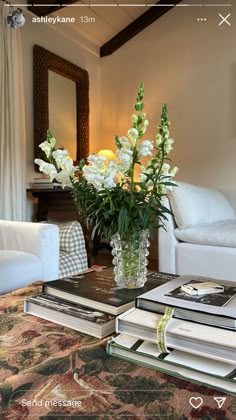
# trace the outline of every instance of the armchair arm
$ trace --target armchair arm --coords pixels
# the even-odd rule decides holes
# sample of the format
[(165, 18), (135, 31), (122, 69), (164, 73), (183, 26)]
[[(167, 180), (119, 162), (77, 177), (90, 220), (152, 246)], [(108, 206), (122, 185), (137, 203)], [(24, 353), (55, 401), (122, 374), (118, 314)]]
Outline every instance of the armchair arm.
[(59, 273), (59, 231), (58, 226), (51, 224), (47, 224), (28, 222), (20, 222), (0, 220), (0, 250), (12, 250), (24, 252), (38, 256), (42, 262), (43, 270), (43, 280), (49, 280), (57, 278)]
[[(158, 242), (158, 247), (159, 257), (158, 261), (159, 265), (159, 271), (164, 272), (176, 274), (176, 245), (180, 242), (176, 238), (174, 234), (175, 225), (174, 221), (173, 216), (165, 214), (169, 220), (165, 222), (165, 226), (167, 230), (165, 232), (164, 228), (159, 229)], [(162, 203), (166, 208), (170, 209), (170, 205), (168, 197), (164, 197)]]

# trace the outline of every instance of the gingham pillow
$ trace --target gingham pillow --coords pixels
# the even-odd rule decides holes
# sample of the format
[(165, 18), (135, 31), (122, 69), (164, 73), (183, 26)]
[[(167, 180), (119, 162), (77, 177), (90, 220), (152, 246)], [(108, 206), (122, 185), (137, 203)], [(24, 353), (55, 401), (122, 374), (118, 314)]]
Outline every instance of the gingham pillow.
[(59, 225), (60, 245), (60, 277), (62, 277), (78, 273), (88, 268), (87, 256), (84, 237), (83, 232), (81, 225), (77, 221), (73, 221)]
[(59, 225), (60, 247), (60, 251), (63, 251), (71, 253), (75, 252), (77, 253), (84, 249), (85, 247), (85, 242), (82, 228), (79, 222), (75, 221), (74, 221), (62, 224)]
[(59, 268), (59, 276), (62, 277), (71, 276), (75, 274), (79, 273), (87, 269), (88, 268), (87, 257), (85, 254), (71, 253), (69, 253), (61, 251), (60, 253)]

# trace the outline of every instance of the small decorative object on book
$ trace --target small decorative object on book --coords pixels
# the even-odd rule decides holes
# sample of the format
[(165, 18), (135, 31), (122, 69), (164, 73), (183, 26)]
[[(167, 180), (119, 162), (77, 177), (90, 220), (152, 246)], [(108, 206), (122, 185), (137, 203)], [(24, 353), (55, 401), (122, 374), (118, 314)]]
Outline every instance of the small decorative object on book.
[[(184, 275), (176, 278), (157, 288), (138, 297), (135, 303), (137, 308), (161, 314), (165, 312), (166, 306), (174, 307), (174, 318), (186, 319), (203, 324), (213, 325), (218, 327), (232, 329), (236, 330), (236, 284), (232, 282), (219, 280), (193, 275)], [(204, 284), (206, 282), (212, 282), (223, 288), (220, 293), (206, 294), (194, 294), (192, 295), (183, 290), (181, 286), (190, 287), (200, 283)]]
[(181, 286), (181, 291), (193, 296), (198, 295), (196, 296), (210, 294), (223, 293), (225, 288), (221, 285), (217, 284), (213, 282), (203, 282), (199, 283), (195, 282), (191, 282)]
[[(40, 144), (46, 160), (36, 159), (35, 163), (39, 165), (41, 171), (50, 176), (51, 181), (55, 179), (62, 183), (63, 187), (68, 186), (72, 187), (72, 194), (79, 213), (89, 226), (93, 226), (93, 235), (97, 234), (110, 241), (113, 247), (115, 280), (119, 287), (133, 289), (142, 287), (147, 279), (147, 273), (148, 237), (154, 227), (163, 227), (169, 210), (161, 204), (161, 200), (175, 184), (173, 179), (177, 171), (175, 166), (171, 171), (168, 155), (171, 150), (174, 140), (169, 137), (169, 126), (167, 106), (163, 104), (160, 122), (155, 141), (142, 140), (149, 123), (143, 110), (144, 86), (141, 84), (134, 106), (136, 113), (131, 116), (132, 126), (127, 132), (127, 136), (115, 137), (116, 150), (115, 154), (116, 158), (107, 161), (105, 156), (97, 154), (91, 154), (87, 159), (87, 165), (83, 159), (77, 168), (66, 150), (55, 149), (56, 141), (49, 131), (47, 140)], [(142, 162), (144, 157), (146, 163)]]

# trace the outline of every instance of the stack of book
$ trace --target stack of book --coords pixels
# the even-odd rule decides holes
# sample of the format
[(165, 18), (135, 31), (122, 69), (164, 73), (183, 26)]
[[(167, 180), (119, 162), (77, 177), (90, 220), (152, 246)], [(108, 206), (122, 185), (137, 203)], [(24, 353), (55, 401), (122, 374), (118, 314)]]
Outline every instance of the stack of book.
[[(149, 272), (147, 281), (143, 288), (130, 290), (118, 288), (114, 280), (113, 267), (100, 270), (92, 270), (69, 277), (53, 281), (47, 282), (43, 284), (42, 293), (34, 297), (25, 299), (24, 311), (28, 313), (90, 335), (101, 338), (111, 335), (115, 330), (115, 318), (120, 314), (134, 306), (134, 301), (137, 296), (154, 288), (162, 284), (166, 281), (166, 277), (154, 272)], [(175, 277), (170, 275), (168, 279)]]
[(49, 177), (45, 177), (41, 176), (43, 177), (35, 177), (34, 179), (34, 183), (37, 184), (44, 186), (51, 185), (52, 185), (52, 184)]
[[(232, 282), (220, 281), (202, 277), (185, 275), (176, 278), (154, 289), (139, 296), (135, 300), (135, 306), (117, 317), (116, 322), (116, 328), (117, 336), (108, 341), (107, 354), (121, 358), (159, 370), (172, 375), (198, 383), (209, 385), (214, 388), (226, 391), (231, 394), (236, 395), (236, 284)], [(183, 290), (195, 290), (195, 285), (204, 284), (208, 281), (220, 284), (222, 290), (216, 293), (190, 294)], [(159, 326), (167, 307), (173, 309), (173, 314), (168, 323), (163, 335), (165, 352), (160, 349), (160, 331)]]

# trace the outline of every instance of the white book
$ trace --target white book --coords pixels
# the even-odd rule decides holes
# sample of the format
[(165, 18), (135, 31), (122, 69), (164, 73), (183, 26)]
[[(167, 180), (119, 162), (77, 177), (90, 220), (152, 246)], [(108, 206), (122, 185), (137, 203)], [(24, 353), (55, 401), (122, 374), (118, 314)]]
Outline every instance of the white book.
[(155, 344), (124, 334), (120, 334), (108, 342), (107, 347), (107, 353), (112, 356), (133, 362), (168, 374), (174, 376), (200, 384), (224, 391), (232, 395), (236, 395), (236, 363), (221, 362), (211, 359), (177, 350), (173, 350), (170, 354), (164, 353), (159, 353)]
[[(137, 297), (135, 304), (137, 308), (162, 314), (165, 312), (166, 306), (174, 307), (174, 317), (194, 321), (200, 323), (218, 326), (223, 328), (236, 329), (236, 283), (227, 281), (223, 281), (200, 276), (188, 275), (182, 275), (156, 288)], [(182, 290), (180, 286), (198, 283), (208, 281), (212, 281), (224, 287), (224, 292), (215, 294), (190, 295)]]
[(34, 179), (34, 183), (39, 184), (46, 184), (44, 183), (48, 184), (52, 184), (52, 182), (51, 182), (49, 177), (37, 177), (35, 178)]
[[(193, 354), (200, 355), (225, 362), (226, 361), (236, 363), (236, 335), (235, 331), (228, 330), (179, 319), (172, 318), (169, 323), (166, 330), (166, 347), (177, 349)], [(161, 319), (162, 315), (135, 308), (130, 309), (116, 318), (116, 332), (123, 333), (139, 338), (141, 337), (144, 339), (157, 344), (157, 326)]]

